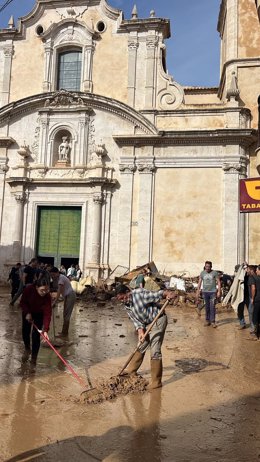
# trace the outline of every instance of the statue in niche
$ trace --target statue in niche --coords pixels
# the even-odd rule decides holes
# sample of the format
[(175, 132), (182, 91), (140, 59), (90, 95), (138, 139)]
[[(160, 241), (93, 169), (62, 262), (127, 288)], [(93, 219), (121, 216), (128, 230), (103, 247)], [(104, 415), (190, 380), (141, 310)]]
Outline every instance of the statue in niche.
[(62, 137), (62, 142), (59, 146), (58, 150), (59, 158), (60, 161), (69, 161), (69, 157), (70, 151), (71, 148), (69, 143), (67, 135)]

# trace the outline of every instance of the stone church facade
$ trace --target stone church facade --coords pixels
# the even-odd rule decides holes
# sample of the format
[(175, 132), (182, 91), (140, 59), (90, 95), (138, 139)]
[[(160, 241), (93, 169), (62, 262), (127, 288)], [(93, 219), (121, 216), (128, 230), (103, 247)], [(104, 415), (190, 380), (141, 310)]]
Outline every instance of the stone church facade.
[(238, 184), (241, 178), (258, 176), (260, 160), (256, 154), (258, 117), (257, 102), (260, 85), (260, 28), (258, 16), (259, 5), (253, 0), (221, 0), (218, 24), (221, 42), (220, 83), (218, 88), (181, 87), (166, 71), (166, 41), (170, 36), (170, 20), (158, 18), (152, 10), (149, 18), (140, 19), (134, 7), (131, 19), (126, 20), (121, 11), (112, 7), (104, 0), (38, 0), (33, 10), (19, 21), (17, 28), (10, 20), (9, 27), (0, 31), (0, 254), (1, 274), (5, 275), (11, 265), (17, 261), (28, 261), (34, 256), (57, 265), (77, 259), (84, 273), (106, 278), (118, 264), (127, 269), (154, 260), (159, 270), (168, 274), (185, 271), (197, 275), (206, 259), (212, 259), (215, 267), (231, 273), (235, 264), (246, 259), (254, 264), (260, 261), (258, 244), (259, 214), (239, 214)]

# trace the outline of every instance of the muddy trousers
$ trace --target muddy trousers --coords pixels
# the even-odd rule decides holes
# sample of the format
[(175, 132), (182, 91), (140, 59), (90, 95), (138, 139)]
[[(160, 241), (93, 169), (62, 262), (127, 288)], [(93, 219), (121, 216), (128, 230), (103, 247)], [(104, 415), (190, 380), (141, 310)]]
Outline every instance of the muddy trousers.
[(73, 309), (76, 299), (76, 295), (74, 291), (71, 292), (65, 296), (64, 303), (63, 318), (64, 322), (69, 322)]
[(215, 311), (216, 296), (216, 292), (208, 292), (204, 291), (202, 292), (205, 304), (205, 307), (206, 321), (214, 323), (215, 321), (215, 317), (216, 309)]
[(24, 285), (22, 280), (21, 282), (20, 280), (20, 283), (17, 291), (14, 295), (11, 301), (11, 304), (14, 304), (16, 302), (23, 292)]
[(149, 335), (148, 340), (145, 340), (145, 341), (139, 348), (140, 353), (145, 353), (149, 346), (150, 346), (150, 348), (151, 360), (156, 359), (162, 359), (161, 349), (163, 340), (164, 338), (166, 328), (168, 323), (166, 314), (163, 314), (157, 321), (153, 327)]
[[(32, 324), (25, 319), (25, 315), (23, 313), (22, 316), (22, 334), (24, 345), (27, 350), (31, 349), (32, 353), (32, 359), (36, 359), (37, 357), (40, 346), (40, 335), (36, 329), (32, 327)], [(36, 313), (38, 314), (34, 314), (33, 319), (34, 324), (38, 327), (39, 330), (41, 330), (43, 325), (43, 314), (41, 313)]]

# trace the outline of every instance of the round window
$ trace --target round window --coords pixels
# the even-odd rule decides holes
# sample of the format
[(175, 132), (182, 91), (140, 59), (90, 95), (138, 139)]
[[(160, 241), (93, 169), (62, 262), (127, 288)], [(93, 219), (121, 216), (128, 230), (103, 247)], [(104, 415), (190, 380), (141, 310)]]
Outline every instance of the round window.
[(42, 25), (38, 25), (36, 28), (36, 34), (39, 36), (43, 34), (44, 30)]
[(105, 31), (106, 27), (105, 23), (103, 21), (99, 21), (96, 25), (96, 29), (99, 33), (103, 33)]

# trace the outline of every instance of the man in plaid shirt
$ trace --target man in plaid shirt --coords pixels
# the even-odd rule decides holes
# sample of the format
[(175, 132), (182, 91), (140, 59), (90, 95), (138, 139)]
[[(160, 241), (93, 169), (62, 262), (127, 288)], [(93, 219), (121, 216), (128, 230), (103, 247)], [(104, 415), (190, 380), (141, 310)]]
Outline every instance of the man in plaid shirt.
[(162, 298), (174, 299), (177, 296), (169, 290), (150, 291), (140, 288), (135, 289), (131, 291), (127, 286), (122, 285), (118, 287), (116, 291), (117, 295), (117, 299), (123, 303), (131, 320), (132, 320), (138, 333), (139, 342), (143, 342), (131, 360), (126, 371), (127, 374), (136, 374), (143, 361), (146, 350), (150, 345), (151, 359), (151, 382), (148, 389), (154, 389), (162, 386), (161, 380), (162, 378), (162, 358), (161, 349), (167, 324), (167, 317), (164, 311), (159, 317), (148, 337), (144, 340), (145, 331), (149, 325), (157, 315), (160, 310), (158, 303)]

